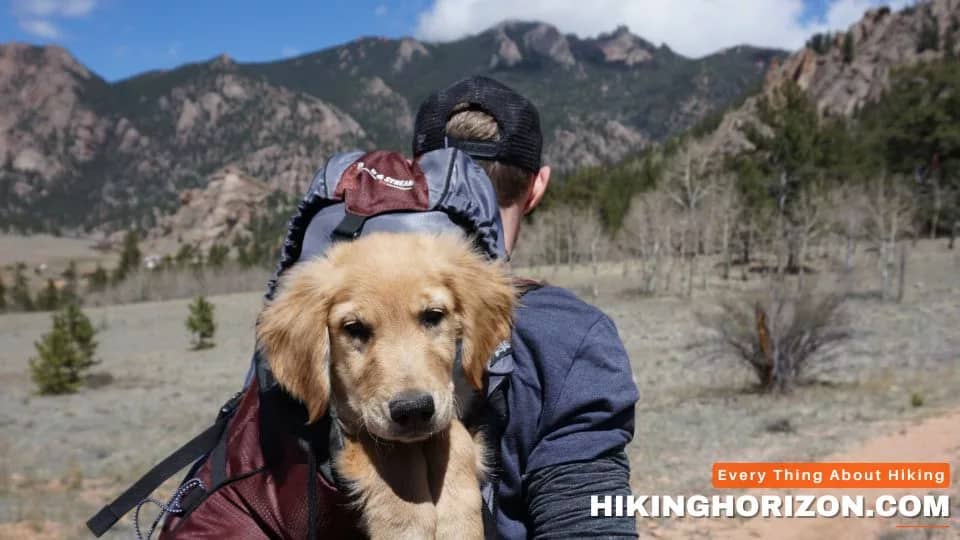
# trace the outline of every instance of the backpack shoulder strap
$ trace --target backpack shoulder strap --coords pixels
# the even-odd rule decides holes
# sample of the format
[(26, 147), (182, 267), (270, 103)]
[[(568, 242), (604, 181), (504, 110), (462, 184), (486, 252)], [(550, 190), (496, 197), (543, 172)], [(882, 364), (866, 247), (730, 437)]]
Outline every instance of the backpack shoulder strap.
[(95, 537), (100, 537), (116, 524), (121, 518), (145, 499), (165, 481), (212, 450), (218, 443), (226, 431), (226, 427), (240, 401), (242, 393), (237, 393), (220, 409), (215, 423), (185, 444), (155, 466), (133, 485), (113, 501), (105, 506), (85, 523)]
[[(490, 424), (488, 434), (492, 439), (491, 443), (494, 450), (494, 457), (497, 467), (499, 467), (500, 441), (510, 417), (507, 396), (509, 389), (509, 376), (515, 368), (514, 354), (510, 341), (504, 341), (497, 348), (489, 365), (486, 401), (490, 415)], [(497, 507), (496, 494), (499, 482), (498, 476), (494, 476), (482, 486), (481, 491), (483, 502), (482, 516), (484, 525), (485, 536), (487, 540), (498, 538), (496, 520)], [(543, 286), (542, 282), (524, 278), (514, 278), (514, 284), (521, 298), (526, 294)]]

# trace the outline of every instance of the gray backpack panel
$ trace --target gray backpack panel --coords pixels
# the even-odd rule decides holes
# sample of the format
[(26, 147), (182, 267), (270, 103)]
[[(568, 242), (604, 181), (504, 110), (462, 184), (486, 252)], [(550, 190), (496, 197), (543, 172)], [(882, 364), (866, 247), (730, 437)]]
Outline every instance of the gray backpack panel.
[[(377, 214), (365, 219), (360, 235), (375, 232), (445, 232), (460, 231), (472, 238), (479, 249), (492, 259), (505, 258), (505, 250), (499, 209), (494, 189), (485, 172), (466, 154), (454, 148), (443, 148), (421, 155), (417, 162), (427, 182), (430, 208), (426, 211), (399, 211)], [(277, 271), (269, 284), (267, 297), (272, 299), (280, 274), (297, 262), (323, 255), (330, 245), (339, 240), (333, 233), (346, 215), (344, 202), (335, 198), (336, 187), (345, 171), (366, 154), (361, 151), (351, 151), (332, 156), (316, 174), (307, 193), (290, 222)]]

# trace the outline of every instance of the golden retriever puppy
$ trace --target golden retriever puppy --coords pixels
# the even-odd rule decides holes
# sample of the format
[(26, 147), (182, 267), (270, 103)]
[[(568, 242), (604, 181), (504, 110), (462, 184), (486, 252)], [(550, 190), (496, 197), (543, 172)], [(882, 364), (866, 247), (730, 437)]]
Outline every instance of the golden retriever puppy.
[(339, 475), (346, 480), (360, 508), (364, 528), (372, 538), (455, 538), (465, 540), (483, 537), (479, 483), (484, 473), (482, 439), (473, 437), (459, 421), (460, 405), (453, 381), (458, 342), (464, 377), (476, 391), (484, 388), (486, 364), (500, 342), (509, 338), (516, 294), (506, 270), (472, 251), (467, 240), (455, 235), (403, 234), (378, 233), (332, 247), (325, 257), (297, 264), (282, 280), (279, 294), (262, 312), (257, 325), (258, 342), (279, 382), (307, 407), (311, 422), (332, 411), (344, 435), (344, 447), (333, 463)]

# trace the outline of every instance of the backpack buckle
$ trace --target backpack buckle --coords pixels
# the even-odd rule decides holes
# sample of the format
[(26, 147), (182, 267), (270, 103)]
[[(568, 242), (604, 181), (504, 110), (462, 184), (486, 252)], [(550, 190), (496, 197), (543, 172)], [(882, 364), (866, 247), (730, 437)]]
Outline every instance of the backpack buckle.
[(362, 231), (363, 226), (367, 218), (366, 217), (351, 213), (348, 211), (340, 222), (336, 227), (331, 234), (331, 239), (335, 241), (342, 240), (353, 240), (357, 238)]

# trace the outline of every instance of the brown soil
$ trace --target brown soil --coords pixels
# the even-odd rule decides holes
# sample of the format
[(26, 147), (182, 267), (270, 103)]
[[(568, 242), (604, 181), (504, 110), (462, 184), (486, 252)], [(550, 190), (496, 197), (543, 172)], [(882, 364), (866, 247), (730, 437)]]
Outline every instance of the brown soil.
[[(684, 527), (672, 532), (699, 535), (707, 533), (706, 537), (729, 540), (753, 540), (759, 538), (775, 538), (781, 540), (814, 540), (871, 538), (896, 539), (917, 538), (960, 539), (960, 475), (956, 472), (960, 466), (960, 407), (946, 414), (916, 424), (905, 424), (893, 433), (876, 437), (851, 450), (830, 456), (822, 461), (851, 462), (888, 462), (892, 461), (913, 462), (950, 462), (954, 480), (949, 493), (953, 505), (950, 519), (926, 520), (901, 518), (867, 519), (849, 518), (781, 519), (757, 519), (745, 522), (733, 520), (709, 522), (706, 527), (694, 523), (691, 531)], [(904, 495), (923, 495), (915, 491), (893, 490), (827, 490), (820, 493), (856, 495), (863, 494), (870, 500), (879, 494)], [(793, 493), (817, 494), (813, 490), (798, 491)], [(774, 490), (764, 490), (766, 494), (779, 493)]]

